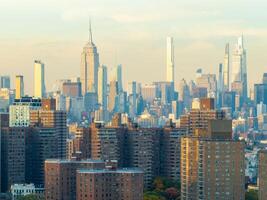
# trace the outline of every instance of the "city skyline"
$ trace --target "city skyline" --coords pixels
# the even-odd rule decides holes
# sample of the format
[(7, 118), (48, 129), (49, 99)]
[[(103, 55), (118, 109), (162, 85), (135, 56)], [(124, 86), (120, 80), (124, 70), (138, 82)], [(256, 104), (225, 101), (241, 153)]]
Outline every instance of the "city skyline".
[[(266, 33), (266, 27), (264, 23), (263, 9), (254, 3), (246, 2), (242, 4), (238, 1), (231, 3), (231, 8), (223, 5), (227, 2), (216, 2), (217, 6), (210, 1), (205, 1), (200, 5), (194, 2), (181, 3), (173, 2), (168, 4), (162, 1), (148, 9), (140, 8), (149, 3), (139, 1), (128, 3), (116, 2), (122, 4), (117, 7), (108, 3), (109, 9), (103, 7), (103, 0), (99, 4), (95, 1), (90, 2), (92, 6), (82, 1), (74, 2), (55, 2), (53, 9), (49, 7), (49, 3), (39, 3), (28, 0), (32, 7), (18, 4), (12, 12), (17, 12), (21, 14), (24, 26), (19, 25), (20, 15), (12, 17), (10, 20), (0, 19), (3, 23), (3, 33), (0, 42), (3, 48), (1, 52), (3, 57), (0, 62), (1, 73), (11, 75), (13, 86), (15, 75), (20, 74), (25, 77), (25, 93), (32, 95), (33, 76), (31, 72), (34, 59), (41, 59), (46, 64), (46, 79), (48, 92), (52, 88), (52, 84), (58, 79), (79, 76), (80, 54), (88, 36), (88, 16), (92, 16), (92, 26), (94, 33), (94, 39), (100, 55), (100, 63), (105, 65), (110, 69), (121, 63), (123, 68), (124, 87), (127, 82), (134, 80), (146, 83), (158, 80), (165, 80), (166, 74), (165, 68), (166, 64), (166, 48), (165, 39), (168, 34), (174, 38), (175, 54), (175, 78), (176, 82), (184, 78), (188, 81), (193, 79), (197, 68), (202, 67), (205, 72), (217, 73), (217, 67), (224, 59), (224, 47), (226, 43), (230, 42), (230, 55), (231, 57), (237, 37), (243, 34), (247, 51), (247, 60), (249, 86), (260, 81), (261, 75), (264, 71), (266, 60), (259, 52), (264, 52), (267, 41), (264, 37)], [(5, 2), (1, 8), (3, 14), (10, 12), (14, 5), (15, 1)], [(259, 11), (252, 16), (241, 14), (248, 11), (252, 6)], [(34, 20), (36, 12), (35, 8), (40, 6), (44, 8)], [(139, 75), (138, 70), (144, 70), (144, 75)], [(105, 11), (109, 17), (99, 15)], [(153, 70), (153, 73), (148, 77), (144, 76)], [(162, 7), (161, 11), (155, 12), (160, 5)], [(236, 16), (237, 9), (241, 12), (240, 16)], [(13, 48), (17, 49), (14, 56)], [(124, 10), (118, 14), (118, 9)], [(181, 19), (187, 19), (186, 23)], [(16, 26), (17, 32), (13, 31)], [(137, 17), (134, 12), (139, 13)], [(195, 27), (199, 31), (194, 31)], [(253, 70), (257, 66), (257, 71)], [(9, 21), (8, 25), (5, 21)]]
[(1, 2), (0, 66), (0, 200), (9, 200), (179, 200), (229, 199), (236, 200), (266, 200), (267, 188), (267, 61), (265, 55), (267, 44), (266, 3), (261, 0), (252, 1), (246, 0), (204, 0), (200, 1), (142, 0), (129, 1), (121, 0), (49, 0), (43, 1), (29, 0)]

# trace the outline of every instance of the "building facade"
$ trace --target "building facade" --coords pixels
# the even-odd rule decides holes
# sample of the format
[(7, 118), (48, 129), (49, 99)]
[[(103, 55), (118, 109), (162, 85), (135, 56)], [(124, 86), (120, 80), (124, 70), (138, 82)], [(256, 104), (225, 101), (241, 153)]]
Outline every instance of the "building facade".
[(187, 136), (182, 138), (181, 143), (181, 200), (218, 199), (222, 199), (245, 200), (245, 166), (244, 143), (240, 141), (236, 141), (232, 140), (232, 129), (230, 120), (211, 120), (209, 123), (208, 129), (197, 129), (193, 136)]
[(93, 170), (88, 169), (82, 170), (82, 169), (77, 171), (77, 196), (76, 200), (99, 200), (108, 199), (133, 200), (143, 200), (143, 172), (138, 169), (97, 169)]
[(41, 128), (48, 128), (55, 129), (55, 131), (57, 135), (55, 139), (57, 143), (57, 147), (56, 156), (58, 158), (62, 158), (62, 159), (66, 158), (66, 143), (68, 131), (67, 130), (67, 122), (66, 111), (50, 110), (40, 109), (42, 110), (32, 110), (30, 113), (30, 122), (31, 126), (35, 126)]
[(23, 76), (19, 75), (17, 75), (15, 79), (15, 89), (16, 93), (15, 94), (15, 98), (18, 99), (22, 98), (24, 95), (24, 80)]
[(259, 157), (258, 180), (259, 190), (258, 197), (259, 195), (259, 200), (263, 200), (266, 199), (267, 193), (267, 170), (266, 172), (267, 166), (267, 151), (265, 150), (260, 150), (259, 153)]
[(15, 99), (14, 104), (9, 106), (9, 126), (12, 127), (28, 127), (30, 124), (30, 111), (33, 110), (37, 110), (41, 108), (41, 99), (35, 99), (31, 97), (23, 97), (20, 99)]
[(45, 80), (45, 74), (44, 63), (43, 63), (39, 60), (35, 60), (34, 63), (34, 97), (37, 98), (41, 98), (45, 97), (46, 93)]
[(105, 169), (105, 162), (98, 160), (80, 160), (82, 161), (74, 160), (64, 160), (54, 159), (50, 159), (45, 161), (45, 199), (48, 200), (62, 199), (67, 200), (76, 200), (76, 171), (79, 169)]
[(98, 103), (102, 108), (105, 112), (107, 109), (107, 67), (103, 65), (98, 69)]

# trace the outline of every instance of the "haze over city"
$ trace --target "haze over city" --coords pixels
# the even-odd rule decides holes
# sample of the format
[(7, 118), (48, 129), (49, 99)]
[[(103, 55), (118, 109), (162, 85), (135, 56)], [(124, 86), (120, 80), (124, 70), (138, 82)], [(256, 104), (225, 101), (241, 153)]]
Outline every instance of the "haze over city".
[(207, 73), (217, 73), (218, 66), (223, 60), (225, 43), (230, 42), (231, 54), (237, 37), (243, 34), (245, 47), (247, 51), (248, 80), (250, 87), (253, 83), (260, 82), (262, 74), (266, 68), (267, 59), (264, 53), (267, 49), (267, 27), (266, 23), (267, 17), (265, 13), (266, 1), (228, 1), (214, 1), (210, 0), (198, 1), (166, 1), (162, 0), (152, 1), (144, 1), (140, 0), (132, 1), (117, 0), (113, 1), (101, 0), (79, 1), (66, 1), (62, 0), (56, 1), (35, 1), (31, 0), (21, 1), (1, 1), (0, 13), (1, 33), (0, 37), (1, 53), (0, 68), (2, 74), (23, 74), (25, 78), (25, 85), (26, 93), (33, 94), (33, 59), (40, 59), (46, 64), (46, 80), (47, 90), (50, 91), (54, 82), (61, 78), (68, 78), (80, 75), (80, 58), (83, 47), (88, 40), (88, 22), (90, 17), (92, 22), (93, 37), (100, 56), (100, 63), (107, 65), (109, 70), (118, 64), (122, 64), (124, 84), (132, 80), (146, 83), (158, 80), (165, 80), (166, 52), (165, 36), (170, 36), (174, 37), (175, 57), (175, 80), (178, 81), (183, 78), (189, 80), (195, 78), (195, 70), (200, 67)]
[(0, 5), (0, 146), (0, 200), (216, 200), (267, 200), (267, 191), (267, 27), (266, 0), (199, 0), (133, 0), (22, 0), (1, 0)]

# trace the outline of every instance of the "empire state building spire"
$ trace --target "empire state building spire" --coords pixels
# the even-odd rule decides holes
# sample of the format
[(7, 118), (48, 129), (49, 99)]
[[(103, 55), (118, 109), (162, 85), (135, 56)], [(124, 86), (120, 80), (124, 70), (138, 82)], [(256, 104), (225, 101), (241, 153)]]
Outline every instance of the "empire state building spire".
[(89, 41), (92, 45), (93, 43), (92, 33), (91, 22), (91, 18), (89, 21)]
[(99, 59), (99, 55), (97, 51), (97, 48), (93, 42), (92, 34), (91, 21), (90, 19), (89, 22), (89, 40), (85, 45), (81, 54), (81, 73), (80, 77), (82, 85), (82, 91), (83, 95), (84, 95), (89, 92), (93, 93), (97, 93), (98, 89), (98, 75)]

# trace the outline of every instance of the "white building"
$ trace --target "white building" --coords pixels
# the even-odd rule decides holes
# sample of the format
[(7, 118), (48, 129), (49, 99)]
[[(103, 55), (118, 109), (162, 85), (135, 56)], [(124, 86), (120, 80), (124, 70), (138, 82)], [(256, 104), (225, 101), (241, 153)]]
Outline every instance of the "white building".
[(40, 62), (42, 61), (35, 60), (34, 65), (34, 97), (37, 98), (41, 98), (45, 97), (46, 90), (45, 85), (44, 63)]
[(16, 200), (20, 198), (19, 197), (28, 195), (33, 194), (34, 194), (38, 197), (43, 197), (44, 193), (44, 189), (42, 188), (36, 188), (34, 184), (14, 184), (12, 185), (11, 186), (11, 192), (12, 200)]
[(174, 82), (174, 51), (173, 38), (171, 37), (167, 37), (167, 67), (166, 65), (167, 69), (166, 80), (168, 82)]
[(9, 126), (12, 127), (28, 127), (30, 124), (30, 110), (35, 110), (40, 108), (41, 106), (41, 99), (34, 99), (30, 97), (24, 97), (20, 99), (15, 99), (14, 104), (9, 106)]
[(247, 73), (246, 54), (246, 50), (244, 49), (243, 36), (242, 36), (238, 38), (238, 43), (237, 43), (233, 53), (232, 62), (232, 83), (237, 82), (241, 82), (242, 84), (242, 92), (245, 98), (246, 96), (247, 98)]

